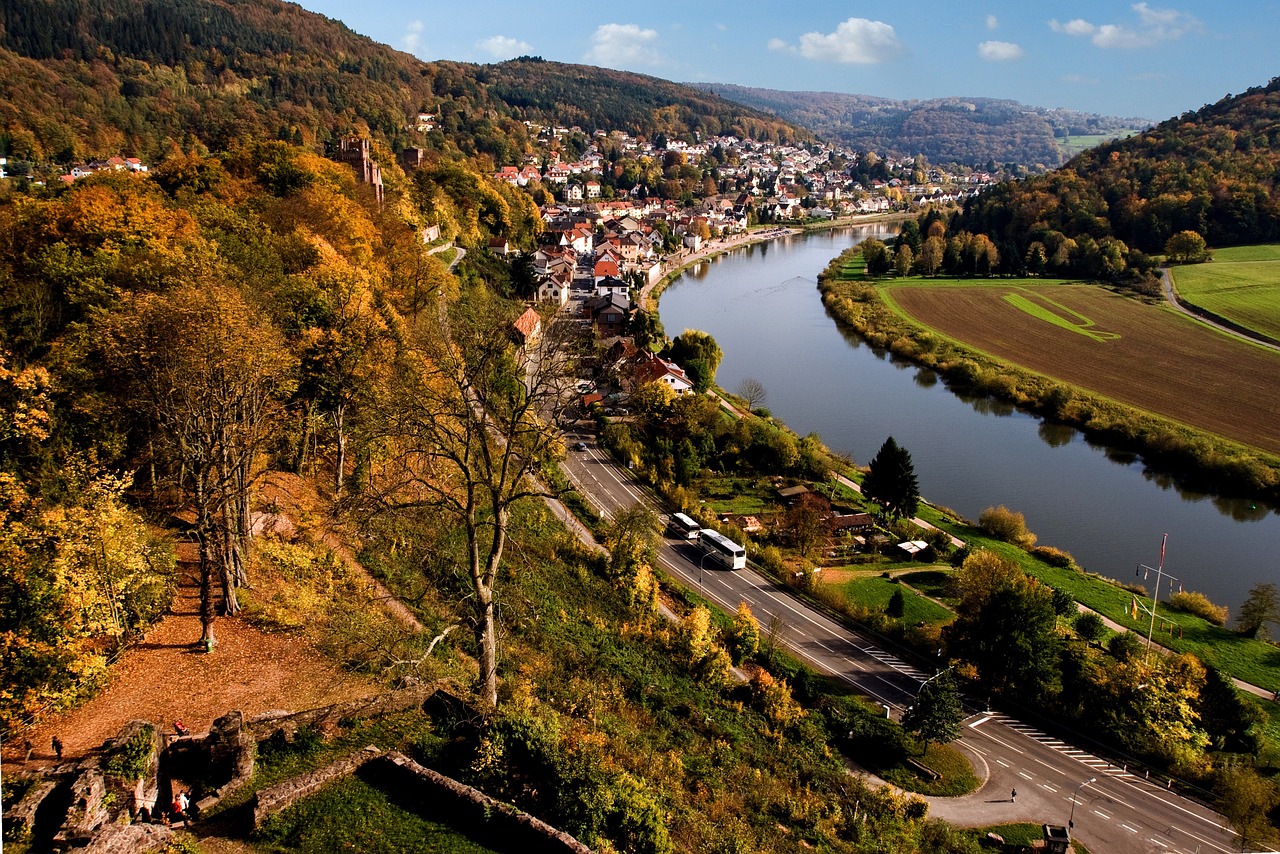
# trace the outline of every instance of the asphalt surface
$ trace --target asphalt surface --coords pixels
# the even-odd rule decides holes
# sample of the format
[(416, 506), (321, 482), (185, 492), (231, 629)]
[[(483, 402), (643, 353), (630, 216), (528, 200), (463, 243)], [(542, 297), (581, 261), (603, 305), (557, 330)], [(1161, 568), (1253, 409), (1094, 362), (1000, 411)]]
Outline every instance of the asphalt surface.
[[(1167, 780), (1148, 780), (1008, 716), (973, 706), (956, 746), (968, 756), (983, 784), (977, 792), (958, 798), (929, 798), (931, 815), (959, 825), (978, 826), (1017, 821), (1063, 825), (1074, 819), (1074, 836), (1095, 854), (1165, 852), (1192, 854), (1240, 851), (1241, 841), (1219, 814), (1166, 788)], [(728, 572), (705, 561), (694, 543), (666, 539), (658, 557), (664, 571), (731, 614), (745, 600), (766, 632), (772, 625), (793, 653), (818, 671), (836, 676), (884, 707), (894, 719), (913, 701), (922, 683), (930, 676), (878, 647), (871, 639), (838, 623), (790, 595), (786, 589), (751, 569)], [(587, 444), (585, 451), (569, 450), (565, 468), (579, 490), (606, 516), (640, 502), (655, 505), (650, 496), (596, 446), (594, 432), (587, 426), (566, 435), (570, 449), (578, 440)]]

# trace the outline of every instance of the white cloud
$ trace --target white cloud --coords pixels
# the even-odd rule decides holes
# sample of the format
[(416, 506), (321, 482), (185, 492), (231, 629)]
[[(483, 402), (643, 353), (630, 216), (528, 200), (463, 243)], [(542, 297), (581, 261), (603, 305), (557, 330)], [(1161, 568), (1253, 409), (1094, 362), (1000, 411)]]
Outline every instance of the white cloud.
[(985, 21), (985, 25), (988, 30), (996, 30), (999, 26), (999, 21), (996, 15), (992, 14), (987, 14)]
[(658, 34), (656, 30), (642, 28), (635, 24), (624, 24), (610, 23), (599, 26), (592, 36), (590, 48), (584, 57), (587, 61), (610, 67), (618, 67), (632, 65), (661, 65), (665, 61), (657, 46)]
[(1162, 42), (1176, 40), (1187, 33), (1201, 29), (1201, 22), (1189, 13), (1171, 9), (1158, 9), (1150, 7), (1146, 2), (1139, 2), (1131, 6), (1137, 17), (1137, 25), (1105, 24), (1097, 25), (1083, 19), (1074, 19), (1065, 23), (1054, 20), (1049, 21), (1050, 28), (1065, 35), (1088, 37), (1095, 46), (1102, 48), (1132, 49), (1149, 47)]
[(1023, 50), (1019, 45), (1009, 42), (992, 40), (981, 43), (978, 47), (978, 54), (983, 60), (994, 62), (1009, 61), (1019, 59), (1025, 55)]
[(778, 38), (769, 40), (768, 46), (771, 50), (798, 53), (806, 58), (818, 61), (864, 64), (875, 64), (887, 61), (903, 53), (905, 48), (890, 24), (863, 18), (850, 18), (838, 25), (835, 32), (827, 34), (812, 32), (801, 35), (798, 48)]
[(407, 23), (405, 35), (402, 37), (401, 42), (406, 51), (411, 53), (416, 52), (421, 45), (421, 37), (425, 26), (421, 20), (415, 20)]
[(532, 53), (533, 49), (532, 45), (524, 41), (502, 35), (496, 35), (477, 42), (476, 47), (480, 50), (498, 59), (508, 59), (520, 55), (526, 55)]

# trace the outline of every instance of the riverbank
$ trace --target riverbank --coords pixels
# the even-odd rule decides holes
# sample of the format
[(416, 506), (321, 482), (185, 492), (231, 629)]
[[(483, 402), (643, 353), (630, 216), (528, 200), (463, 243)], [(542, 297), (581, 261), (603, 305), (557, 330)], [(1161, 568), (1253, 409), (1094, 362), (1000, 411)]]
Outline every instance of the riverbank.
[(1280, 503), (1280, 459), (1266, 452), (1104, 396), (1091, 389), (1062, 382), (989, 355), (927, 328), (893, 305), (876, 282), (845, 278), (843, 272), (857, 254), (854, 248), (839, 255), (819, 277), (819, 288), (828, 314), (842, 327), (873, 346), (908, 362), (933, 371), (959, 390), (973, 392), (1010, 404), (1050, 422), (1080, 430), (1090, 441), (1140, 456), (1147, 466), (1194, 490), (1264, 502), (1274, 507)]
[(656, 311), (658, 298), (664, 289), (686, 272), (700, 263), (745, 247), (778, 239), (806, 233), (881, 223), (899, 222), (909, 218), (907, 214), (896, 212), (859, 215), (850, 217), (792, 225), (761, 226), (751, 231), (709, 241), (696, 252), (682, 252), (677, 257), (675, 265), (665, 271), (659, 280), (642, 287), (638, 305), (646, 311)]

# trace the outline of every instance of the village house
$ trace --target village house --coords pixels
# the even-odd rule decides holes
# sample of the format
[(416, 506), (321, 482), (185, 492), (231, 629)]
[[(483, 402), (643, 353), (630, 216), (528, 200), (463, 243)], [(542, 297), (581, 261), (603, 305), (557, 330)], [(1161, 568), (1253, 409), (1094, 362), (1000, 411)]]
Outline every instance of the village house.
[(518, 346), (532, 346), (536, 344), (542, 332), (541, 318), (533, 307), (528, 307), (512, 324), (511, 330), (513, 338)]

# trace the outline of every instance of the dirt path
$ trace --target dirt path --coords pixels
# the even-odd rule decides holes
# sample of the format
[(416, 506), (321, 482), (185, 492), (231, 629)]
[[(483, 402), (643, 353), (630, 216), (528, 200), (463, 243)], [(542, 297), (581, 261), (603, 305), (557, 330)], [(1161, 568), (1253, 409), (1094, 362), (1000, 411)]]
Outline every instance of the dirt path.
[[(251, 715), (274, 709), (302, 710), (366, 696), (380, 689), (373, 681), (341, 670), (305, 639), (293, 634), (263, 632), (238, 618), (219, 618), (215, 625), (216, 649), (208, 655), (196, 645), (201, 635), (195, 544), (178, 544), (180, 583), (173, 607), (140, 644), (127, 651), (110, 669), (107, 689), (81, 707), (46, 718), (27, 735), (37, 748), (30, 767), (52, 763), (51, 738), (58, 734), (65, 746), (65, 756), (75, 757), (102, 744), (130, 720), (140, 718), (163, 724), (170, 731), (173, 720), (181, 720), (194, 732), (205, 731), (216, 717), (235, 709)], [(381, 593), (384, 604), (401, 622), (421, 628), (414, 615), (380, 586), (355, 559), (338, 534), (326, 529), (319, 537), (347, 565), (364, 574)], [(17, 744), (5, 746), (4, 761), (21, 767), (23, 755)], [(291, 480), (274, 484), (275, 497), (306, 487)], [(286, 513), (300, 505), (284, 499)]]

